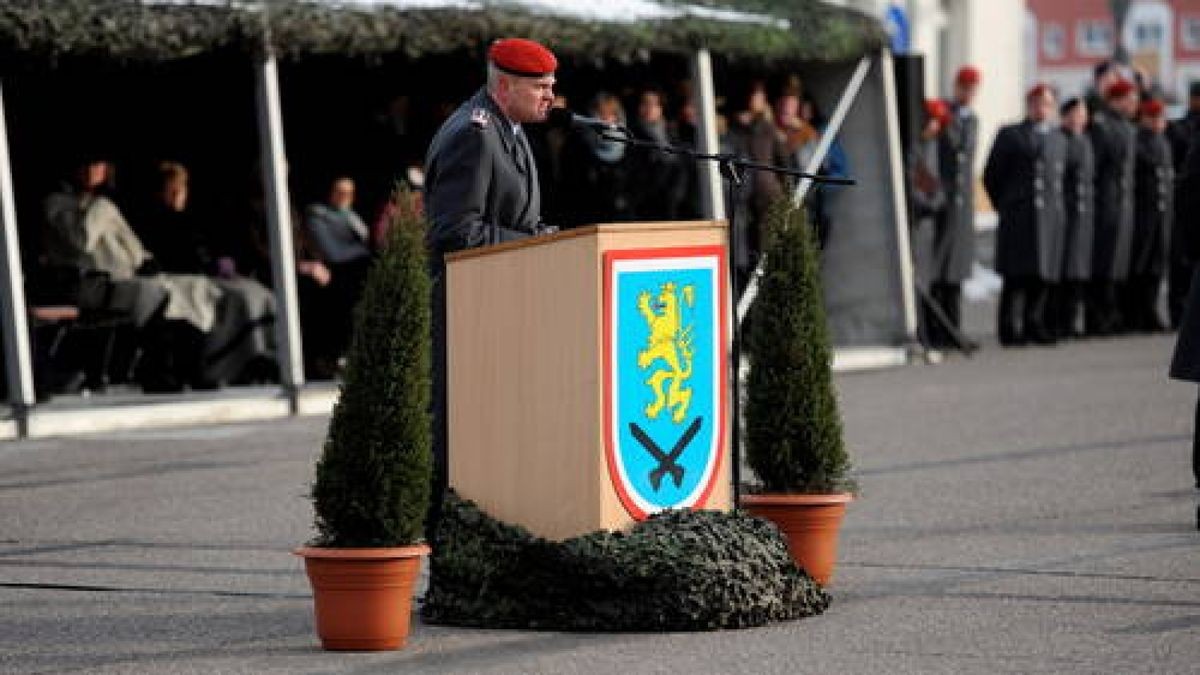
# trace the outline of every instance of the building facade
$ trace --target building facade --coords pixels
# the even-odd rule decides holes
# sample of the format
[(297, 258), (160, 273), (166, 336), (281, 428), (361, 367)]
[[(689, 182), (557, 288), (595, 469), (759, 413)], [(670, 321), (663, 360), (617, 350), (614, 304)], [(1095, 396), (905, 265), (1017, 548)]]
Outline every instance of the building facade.
[(841, 0), (830, 3), (853, 7), (873, 16), (886, 17), (895, 12), (903, 14), (908, 34), (907, 50), (925, 56), (925, 96), (947, 98), (951, 95), (953, 79), (958, 69), (965, 64), (975, 65), (982, 71), (983, 81), (975, 107), (980, 119), (979, 150), (977, 154), (977, 170), (981, 170), (994, 135), (1000, 127), (1021, 117), (1024, 111), (1023, 98), (1031, 56), (1026, 43), (1026, 2), (1022, 0)]
[(1034, 66), (1029, 73), (1029, 81), (1044, 81), (1054, 86), (1064, 95), (1080, 95), (1090, 86), (1094, 64), (1113, 55), (1118, 37), (1128, 53), (1132, 65), (1145, 73), (1170, 102), (1183, 100), (1192, 81), (1200, 81), (1200, 0), (1132, 0), (1123, 28), (1118, 36), (1109, 0), (1027, 0), (1026, 43), (1032, 46), (1035, 57)]

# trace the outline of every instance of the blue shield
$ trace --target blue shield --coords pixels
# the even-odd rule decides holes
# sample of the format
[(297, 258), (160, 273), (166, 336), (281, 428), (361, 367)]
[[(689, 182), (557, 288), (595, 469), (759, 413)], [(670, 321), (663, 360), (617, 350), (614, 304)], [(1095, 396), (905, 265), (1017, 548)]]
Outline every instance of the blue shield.
[(637, 520), (664, 509), (702, 507), (715, 484), (723, 450), (726, 419), (726, 313), (724, 252), (720, 246), (609, 252), (605, 260), (605, 440), (610, 477), (626, 510)]

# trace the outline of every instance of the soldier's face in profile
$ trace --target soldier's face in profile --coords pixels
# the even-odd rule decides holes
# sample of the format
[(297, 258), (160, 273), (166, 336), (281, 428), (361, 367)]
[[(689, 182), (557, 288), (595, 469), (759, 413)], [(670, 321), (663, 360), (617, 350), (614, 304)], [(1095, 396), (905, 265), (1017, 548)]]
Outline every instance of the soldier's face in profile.
[(549, 111), (553, 105), (555, 97), (553, 88), (557, 78), (551, 74), (536, 78), (524, 77), (512, 77), (506, 78), (508, 82), (507, 113), (515, 123), (535, 123), (545, 121)]

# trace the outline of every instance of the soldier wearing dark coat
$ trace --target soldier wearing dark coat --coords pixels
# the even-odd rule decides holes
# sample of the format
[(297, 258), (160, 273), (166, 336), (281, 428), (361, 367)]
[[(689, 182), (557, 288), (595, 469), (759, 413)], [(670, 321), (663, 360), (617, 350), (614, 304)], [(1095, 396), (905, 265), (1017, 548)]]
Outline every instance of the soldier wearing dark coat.
[(1066, 227), (1063, 250), (1061, 276), (1055, 301), (1057, 322), (1056, 333), (1058, 337), (1076, 337), (1081, 335), (1080, 324), (1085, 287), (1091, 277), (1094, 217), (1094, 155), (1090, 139), (1085, 132), (1088, 120), (1088, 110), (1084, 101), (1076, 98), (1065, 102), (1061, 110), (1062, 131), (1067, 139), (1067, 158), (1063, 178), (1063, 197), (1066, 216)]
[(1132, 82), (1120, 79), (1106, 89), (1104, 105), (1094, 113), (1088, 132), (1095, 155), (1095, 220), (1092, 274), (1086, 315), (1087, 333), (1094, 335), (1110, 334), (1120, 330), (1121, 320), (1117, 299), (1119, 285), (1123, 285), (1128, 276), (1131, 244), (1134, 225), (1133, 188), (1136, 147), (1136, 129), (1130, 120), (1136, 111), (1138, 94)]
[(999, 214), (996, 248), (996, 270), (1004, 278), (998, 322), (1000, 343), (1007, 346), (1028, 342), (1049, 343), (1054, 339), (1046, 326), (1046, 302), (1052, 287), (1059, 280), (1066, 221), (1063, 200), (1063, 174), (1067, 157), (1067, 139), (1052, 122), (1055, 109), (1054, 95), (1047, 85), (1037, 85), (1027, 95), (1027, 118), (1022, 122), (1002, 128), (995, 139), (985, 167), (984, 185)]
[[(1179, 325), (1193, 270), (1196, 260), (1190, 256), (1187, 242), (1189, 221), (1182, 212), (1182, 194), (1178, 192), (1175, 199), (1176, 209), (1169, 238), (1168, 267), (1168, 305), (1170, 325), (1176, 329)], [(1182, 188), (1183, 167), (1195, 136), (1200, 129), (1200, 82), (1192, 82), (1189, 91), (1189, 110), (1183, 118), (1173, 121), (1168, 125), (1166, 133), (1171, 148), (1178, 188)]]
[(432, 533), (448, 478), (447, 440), (446, 305), (443, 255), (454, 251), (521, 239), (548, 231), (541, 219), (540, 186), (532, 151), (520, 124), (545, 122), (554, 99), (553, 90), (557, 60), (550, 51), (538, 43), (521, 39), (502, 39), (490, 46), (487, 85), (461, 106), (446, 120), (431, 142), (425, 168), (425, 209), (431, 225), (427, 238), (433, 279), (432, 307), (433, 375), (433, 443), (435, 470), (432, 511), (427, 528)]
[[(950, 112), (949, 120), (939, 137), (939, 165), (946, 198), (946, 206), (935, 232), (931, 291), (934, 299), (941, 307), (956, 330), (961, 327), (961, 285), (971, 274), (975, 258), (974, 199), (974, 166), (979, 124), (977, 116), (970, 107), (978, 91), (981, 76), (977, 68), (966, 66), (957, 71), (954, 94), (949, 106)], [(950, 343), (948, 336), (941, 334), (939, 342)]]
[(1130, 268), (1123, 308), (1127, 329), (1152, 332), (1161, 330), (1165, 327), (1157, 307), (1162, 278), (1167, 265), (1167, 243), (1174, 215), (1174, 167), (1170, 147), (1165, 135), (1166, 121), (1162, 102), (1152, 99), (1144, 102), (1140, 108), (1135, 175), (1135, 228), (1131, 247)]
[[(1179, 328), (1178, 337), (1170, 369), (1171, 378), (1200, 384), (1200, 277), (1200, 266), (1194, 269)], [(1200, 216), (1200, 151), (1193, 150), (1186, 155), (1179, 181), (1177, 214), (1192, 223)], [(1192, 467), (1196, 488), (1200, 491), (1200, 399), (1196, 406), (1192, 459)], [(1185, 241), (1188, 257), (1192, 260), (1200, 260), (1200, 237), (1187, 237)], [(1193, 149), (1200, 147), (1200, 124), (1194, 128), (1191, 144)], [(1200, 527), (1200, 509), (1197, 515), (1197, 526)]]

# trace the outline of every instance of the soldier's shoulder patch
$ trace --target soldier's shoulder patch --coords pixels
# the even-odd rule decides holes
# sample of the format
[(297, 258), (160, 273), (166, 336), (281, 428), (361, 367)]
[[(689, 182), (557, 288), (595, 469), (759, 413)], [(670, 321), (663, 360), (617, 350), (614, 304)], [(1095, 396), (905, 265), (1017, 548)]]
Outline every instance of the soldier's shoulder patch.
[(473, 126), (479, 129), (486, 129), (490, 121), (489, 115), (486, 109), (482, 108), (476, 108), (472, 111), (470, 121)]

